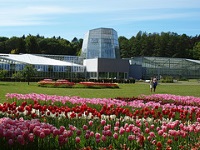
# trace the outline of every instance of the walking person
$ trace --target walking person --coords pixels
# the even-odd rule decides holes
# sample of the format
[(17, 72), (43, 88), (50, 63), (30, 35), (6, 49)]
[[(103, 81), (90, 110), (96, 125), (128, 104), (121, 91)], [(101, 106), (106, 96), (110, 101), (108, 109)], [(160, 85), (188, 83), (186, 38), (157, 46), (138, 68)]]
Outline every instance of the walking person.
[(155, 92), (156, 91), (157, 83), (157, 78), (155, 76), (153, 79), (153, 91)]
[(152, 92), (153, 88), (153, 78), (151, 76), (150, 83), (150, 92)]

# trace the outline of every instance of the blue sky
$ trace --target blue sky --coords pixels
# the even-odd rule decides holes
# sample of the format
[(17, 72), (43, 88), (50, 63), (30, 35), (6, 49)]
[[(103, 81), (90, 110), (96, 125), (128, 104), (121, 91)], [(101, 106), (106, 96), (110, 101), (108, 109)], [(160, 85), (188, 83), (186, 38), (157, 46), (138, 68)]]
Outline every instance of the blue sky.
[(124, 36), (127, 38), (134, 36), (140, 31), (150, 33), (173, 32), (180, 34), (186, 34), (189, 36), (195, 36), (200, 34), (200, 0), (97, 0), (24, 0), (0, 0), (0, 36), (10, 37), (15, 36), (19, 37), (30, 34), (34, 36), (38, 34), (45, 37), (59, 36), (70, 41), (75, 37), (80, 38), (84, 38), (84, 34), (89, 30), (101, 27), (112, 28), (118, 32), (118, 36)]

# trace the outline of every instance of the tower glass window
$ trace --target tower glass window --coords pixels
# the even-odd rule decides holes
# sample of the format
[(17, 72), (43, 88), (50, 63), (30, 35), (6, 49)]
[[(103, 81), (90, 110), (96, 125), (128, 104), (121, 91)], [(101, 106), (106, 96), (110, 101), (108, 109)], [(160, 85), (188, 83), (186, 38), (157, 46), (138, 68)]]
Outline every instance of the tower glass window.
[(97, 58), (120, 58), (119, 47), (119, 45), (117, 33), (114, 29), (110, 28), (97, 28), (99, 29), (94, 29), (87, 32), (85, 35), (83, 42), (81, 56), (86, 59)]

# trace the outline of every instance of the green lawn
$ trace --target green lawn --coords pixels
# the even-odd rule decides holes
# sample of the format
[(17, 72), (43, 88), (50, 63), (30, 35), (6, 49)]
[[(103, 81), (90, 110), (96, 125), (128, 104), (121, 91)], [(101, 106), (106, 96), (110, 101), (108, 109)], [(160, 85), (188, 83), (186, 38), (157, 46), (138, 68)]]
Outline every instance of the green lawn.
[[(23, 93), (21, 94), (30, 93), (40, 93), (52, 95), (73, 96), (77, 96), (89, 98), (105, 98), (126, 97), (133, 97), (143, 94), (147, 95), (151, 94), (149, 88), (149, 84), (147, 83), (143, 83), (137, 82), (134, 84), (119, 84), (120, 89), (100, 89), (78, 88), (49, 88), (39, 87), (38, 88), (37, 83), (30, 83), (30, 85), (29, 85), (25, 82), (2, 82), (1, 80), (0, 85), (0, 103), (4, 102), (5, 100), (5, 94), (8, 93)], [(171, 94), (189, 96), (193, 96), (200, 97), (200, 84), (196, 81), (190, 81), (192, 82), (185, 81), (187, 82), (169, 83), (161, 83), (157, 86), (156, 93), (165, 94)]]

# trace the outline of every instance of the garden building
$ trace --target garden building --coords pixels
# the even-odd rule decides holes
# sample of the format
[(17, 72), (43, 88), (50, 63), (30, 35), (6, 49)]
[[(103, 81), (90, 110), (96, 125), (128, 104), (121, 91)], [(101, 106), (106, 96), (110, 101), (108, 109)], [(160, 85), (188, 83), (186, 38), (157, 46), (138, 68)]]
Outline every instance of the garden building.
[(119, 59), (100, 58), (86, 59), (82, 59), (74, 56), (46, 55), (41, 56), (37, 55), (27, 54), (0, 54), (0, 70), (8, 70), (6, 77), (11, 78), (13, 74), (24, 69), (25, 65), (29, 64), (33, 65), (37, 72), (37, 78), (54, 78), (58, 79), (61, 78), (70, 79), (74, 78), (91, 79), (128, 79), (132, 78), (137, 79), (149, 79), (153, 76), (160, 77), (170, 76), (174, 78), (183, 79), (193, 78), (200, 79), (200, 60), (195, 60), (183, 58), (177, 58), (155, 57), (139, 57)]
[(63, 61), (45, 57), (33, 55), (31, 54), (0, 54), (0, 70), (7, 70), (8, 72), (7, 76), (5, 77), (12, 77), (13, 73), (15, 73), (19, 71), (22, 71), (27, 64), (33, 65), (37, 72), (37, 77), (40, 78), (78, 78), (83, 77), (84, 79), (84, 74), (85, 68), (83, 65), (77, 64), (73, 62), (71, 62)]
[(177, 58), (157, 57), (135, 57), (130, 59), (129, 58), (130, 65), (130, 69), (129, 76), (138, 79), (149, 79), (154, 76), (158, 77), (158, 78), (166, 76), (170, 76), (174, 78), (182, 79), (185, 78), (185, 79), (192, 78), (200, 78), (200, 60), (195, 60), (183, 58)]

